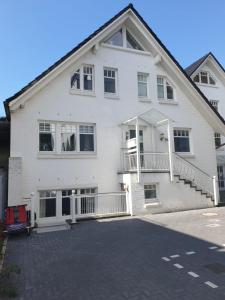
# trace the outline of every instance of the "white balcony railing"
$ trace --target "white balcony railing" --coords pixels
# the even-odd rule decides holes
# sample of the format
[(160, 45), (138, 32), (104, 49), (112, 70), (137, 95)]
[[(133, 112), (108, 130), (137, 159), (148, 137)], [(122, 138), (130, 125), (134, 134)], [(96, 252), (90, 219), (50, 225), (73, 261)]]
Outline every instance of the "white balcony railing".
[[(141, 153), (140, 156), (140, 169), (143, 171), (155, 171), (153, 170), (162, 171), (169, 171), (169, 157), (168, 153), (152, 153), (148, 152), (150, 153)], [(137, 171), (137, 153), (124, 153), (124, 171)]]

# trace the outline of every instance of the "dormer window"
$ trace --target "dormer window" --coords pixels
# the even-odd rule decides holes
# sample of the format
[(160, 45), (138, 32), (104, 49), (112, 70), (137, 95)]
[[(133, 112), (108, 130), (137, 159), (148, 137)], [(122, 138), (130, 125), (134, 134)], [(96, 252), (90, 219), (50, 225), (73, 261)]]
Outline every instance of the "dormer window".
[(79, 91), (93, 91), (94, 89), (93, 82), (94, 70), (94, 66), (84, 64), (86, 65), (83, 65), (75, 71), (71, 78), (71, 89), (73, 89)]
[(132, 34), (124, 27), (123, 27), (104, 41), (105, 44), (108, 44), (114, 46), (121, 47), (125, 47), (131, 49), (137, 50), (144, 51), (143, 47), (140, 44)]
[(205, 71), (203, 71), (199, 72), (199, 73), (195, 75), (194, 80), (194, 82), (199, 83), (213, 85), (217, 84), (215, 82), (215, 81), (212, 77), (210, 73)]

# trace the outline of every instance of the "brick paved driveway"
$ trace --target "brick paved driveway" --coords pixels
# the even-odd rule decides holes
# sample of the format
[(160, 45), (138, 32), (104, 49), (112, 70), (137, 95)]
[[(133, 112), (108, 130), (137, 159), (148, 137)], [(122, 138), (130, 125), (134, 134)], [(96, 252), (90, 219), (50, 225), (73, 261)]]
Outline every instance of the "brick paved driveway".
[[(203, 211), (198, 211), (186, 213), (166, 214), (141, 218), (130, 218), (105, 220), (100, 222), (94, 221), (87, 221), (74, 226), (73, 230), (40, 234), (34, 234), (30, 237), (21, 236), (10, 238), (7, 247), (6, 264), (15, 263), (21, 267), (22, 272), (17, 283), (20, 287), (18, 299), (28, 300), (65, 300), (87, 300), (91, 299), (102, 300), (115, 300), (132, 299), (143, 300), (147, 299), (154, 300), (172, 300), (225, 299), (225, 272), (218, 274), (205, 266), (216, 263), (225, 266), (225, 253), (221, 244), (225, 238), (225, 210), (221, 208), (216, 210), (218, 214), (214, 216), (202, 215)], [(207, 226), (213, 224), (219, 224), (219, 226)], [(198, 274), (197, 278), (192, 274)]]

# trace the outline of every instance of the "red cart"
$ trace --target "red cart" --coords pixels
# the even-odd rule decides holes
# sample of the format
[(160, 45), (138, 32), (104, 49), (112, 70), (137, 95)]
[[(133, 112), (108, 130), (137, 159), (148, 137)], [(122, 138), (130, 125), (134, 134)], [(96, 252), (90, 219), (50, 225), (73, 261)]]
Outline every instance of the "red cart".
[(31, 231), (30, 216), (30, 211), (26, 211), (26, 205), (19, 205), (17, 206), (7, 207), (5, 210), (5, 228), (4, 233), (10, 234), (11, 233), (15, 233), (23, 231), (27, 232), (29, 236)]

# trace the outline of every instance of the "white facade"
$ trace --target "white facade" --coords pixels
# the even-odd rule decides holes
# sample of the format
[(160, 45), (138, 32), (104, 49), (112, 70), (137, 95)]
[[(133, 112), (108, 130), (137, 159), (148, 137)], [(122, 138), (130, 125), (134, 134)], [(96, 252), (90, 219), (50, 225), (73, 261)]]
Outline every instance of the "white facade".
[[(183, 166), (196, 173), (195, 165), (208, 174), (213, 185), (212, 177), (217, 174), (216, 153), (214, 143), (214, 131), (225, 135), (224, 125), (161, 46), (143, 25), (130, 8), (129, 8), (96, 36), (24, 93), (9, 103), (11, 115), (11, 143), (10, 166), (20, 165), (19, 172), (9, 169), (9, 205), (19, 204), (32, 195), (33, 207), (36, 214), (37, 223), (58, 221), (72, 216), (74, 205), (69, 206), (71, 213), (63, 217), (62, 208), (62, 190), (74, 190), (78, 193), (85, 193), (85, 189), (92, 188), (95, 194), (107, 193), (120, 191), (120, 184), (125, 183), (127, 202), (126, 212), (133, 214), (153, 213), (213, 206), (214, 190), (211, 197), (196, 190), (177, 177), (171, 181), (170, 168), (164, 171), (150, 168), (140, 173), (139, 183), (136, 170), (124, 170), (122, 148), (127, 148), (129, 130), (137, 130), (136, 123), (121, 124), (132, 118), (152, 109), (156, 112), (160, 112), (171, 120), (172, 129), (188, 131), (190, 151), (179, 153), (185, 160)], [(151, 163), (151, 153), (166, 153), (169, 162), (168, 141), (172, 141), (172, 149), (174, 153), (174, 139), (168, 136), (167, 125), (156, 127), (142, 120), (138, 126), (143, 135), (141, 139), (144, 153), (148, 153), (144, 158), (145, 163)], [(127, 27), (145, 51), (104, 44), (105, 40), (122, 27), (123, 35)], [(92, 66), (92, 78), (93, 90), (86, 92), (71, 88), (71, 78), (76, 70), (84, 65)], [(54, 151), (40, 151), (39, 123), (53, 123), (54, 131)], [(56, 196), (48, 196), (56, 199), (56, 216), (43, 217), (45, 213), (40, 206), (42, 191), (56, 191)], [(62, 125), (72, 125), (76, 133), (76, 151), (62, 151)], [(80, 151), (81, 147), (80, 126), (92, 126), (94, 139), (93, 151)], [(157, 76), (162, 76), (173, 88), (174, 99), (166, 101), (158, 99), (157, 84)], [(116, 78), (116, 93), (112, 95), (104, 93), (104, 68), (111, 68), (115, 70)], [(147, 74), (147, 97), (138, 97), (138, 73)], [(144, 186), (148, 186), (150, 190), (156, 187), (156, 197), (152, 197), (155, 191), (149, 191), (150, 198), (156, 198), (149, 201), (145, 200)], [(137, 144), (134, 144), (135, 149), (132, 153), (136, 156), (135, 165), (137, 162)], [(212, 94), (212, 99), (218, 99), (217, 95)], [(186, 161), (190, 162), (195, 166), (187, 165)]]
[[(209, 54), (193, 73), (190, 77), (194, 80), (196, 74), (201, 74), (201, 72), (207, 72), (213, 79), (216, 82), (212, 84), (209, 83), (207, 84), (200, 82), (195, 82), (200, 89), (213, 105), (216, 105), (216, 108), (221, 116), (224, 118), (225, 116), (225, 80), (224, 71), (215, 59), (213, 55)], [(225, 202), (225, 147), (221, 147), (216, 150), (218, 170), (218, 175), (220, 190), (220, 198), (221, 202)], [(222, 145), (225, 141), (225, 137), (216, 133), (217, 137)]]

